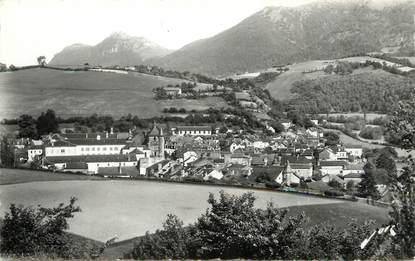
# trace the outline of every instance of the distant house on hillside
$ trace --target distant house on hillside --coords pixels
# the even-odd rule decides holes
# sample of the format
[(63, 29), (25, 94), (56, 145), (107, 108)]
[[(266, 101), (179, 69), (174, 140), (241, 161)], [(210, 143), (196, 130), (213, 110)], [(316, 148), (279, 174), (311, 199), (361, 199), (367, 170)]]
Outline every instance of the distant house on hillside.
[(181, 88), (177, 87), (163, 87), (163, 89), (166, 93), (168, 95), (174, 96), (178, 96), (182, 94), (182, 92)]
[(251, 97), (249, 93), (245, 92), (235, 92), (234, 95), (235, 95), (235, 99), (241, 101), (250, 101), (251, 99)]
[(212, 128), (209, 126), (178, 126), (171, 128), (172, 135), (185, 136), (208, 136), (212, 135)]

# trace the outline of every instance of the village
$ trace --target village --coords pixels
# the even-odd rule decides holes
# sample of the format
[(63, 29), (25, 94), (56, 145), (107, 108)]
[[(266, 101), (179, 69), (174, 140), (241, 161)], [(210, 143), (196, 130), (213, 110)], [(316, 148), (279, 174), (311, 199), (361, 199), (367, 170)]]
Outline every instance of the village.
[(309, 128), (296, 128), (289, 120), (281, 122), (285, 130), (277, 135), (272, 127), (268, 126), (268, 135), (257, 133), (248, 133), (241, 129), (235, 130), (209, 126), (179, 126), (169, 127), (165, 124), (154, 122), (148, 131), (144, 132), (134, 129), (127, 132), (114, 132), (112, 127), (108, 132), (84, 133), (76, 133), (72, 128), (61, 128), (61, 132), (44, 135), (38, 140), (23, 138), (14, 140), (16, 154), (16, 167), (28, 167), (51, 171), (90, 175), (97, 175), (108, 178), (121, 178), (125, 179), (148, 178), (183, 182), (237, 185), (241, 186), (299, 191), (305, 190), (328, 196), (343, 196), (347, 190), (351, 196), (361, 181), (366, 160), (363, 147), (339, 143), (333, 144), (328, 143), (318, 120), (311, 120), (314, 126)]

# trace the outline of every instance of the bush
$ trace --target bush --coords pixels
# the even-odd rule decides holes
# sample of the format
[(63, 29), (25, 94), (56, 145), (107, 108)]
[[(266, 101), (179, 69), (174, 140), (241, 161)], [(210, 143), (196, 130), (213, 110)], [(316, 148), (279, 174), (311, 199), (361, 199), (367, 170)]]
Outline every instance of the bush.
[(325, 192), (324, 190), (324, 195), (330, 197), (337, 197), (344, 196), (344, 193), (336, 190), (326, 190)]
[(362, 129), (359, 135), (364, 138), (367, 139), (371, 139), (376, 140), (381, 138), (383, 134), (383, 129), (379, 127), (366, 127)]

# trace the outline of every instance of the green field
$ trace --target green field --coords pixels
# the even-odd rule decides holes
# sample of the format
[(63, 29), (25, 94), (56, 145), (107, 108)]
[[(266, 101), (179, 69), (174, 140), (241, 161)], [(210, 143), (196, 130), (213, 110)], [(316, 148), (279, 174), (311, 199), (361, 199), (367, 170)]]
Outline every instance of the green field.
[(164, 107), (174, 107), (201, 110), (214, 106), (218, 108), (226, 106), (226, 102), (217, 96), (198, 100), (186, 100), (154, 101), (152, 92), (153, 88), (164, 86), (168, 84), (178, 84), (184, 80), (149, 75), (131, 72), (127, 74), (120, 74), (104, 72), (83, 72), (63, 71), (38, 68), (13, 72), (0, 73), (0, 118), (14, 118), (24, 114), (37, 115), (49, 108), (55, 110), (59, 116), (66, 117), (80, 115), (89, 115), (95, 113), (112, 115), (118, 117), (129, 113), (144, 118), (160, 115)]

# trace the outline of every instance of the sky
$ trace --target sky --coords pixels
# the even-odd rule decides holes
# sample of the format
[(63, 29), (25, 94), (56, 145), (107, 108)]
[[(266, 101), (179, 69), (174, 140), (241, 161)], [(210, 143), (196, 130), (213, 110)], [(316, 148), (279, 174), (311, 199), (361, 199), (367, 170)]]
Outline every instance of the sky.
[(95, 45), (114, 32), (122, 31), (132, 36), (141, 36), (153, 41), (169, 49), (177, 49), (193, 41), (212, 36), (235, 25), (247, 17), (267, 6), (296, 6), (312, 2), (314, 0), (0, 0), (0, 62), (17, 66), (35, 64), (38, 56), (45, 55), (48, 61), (58, 52), (67, 46), (76, 43)]

